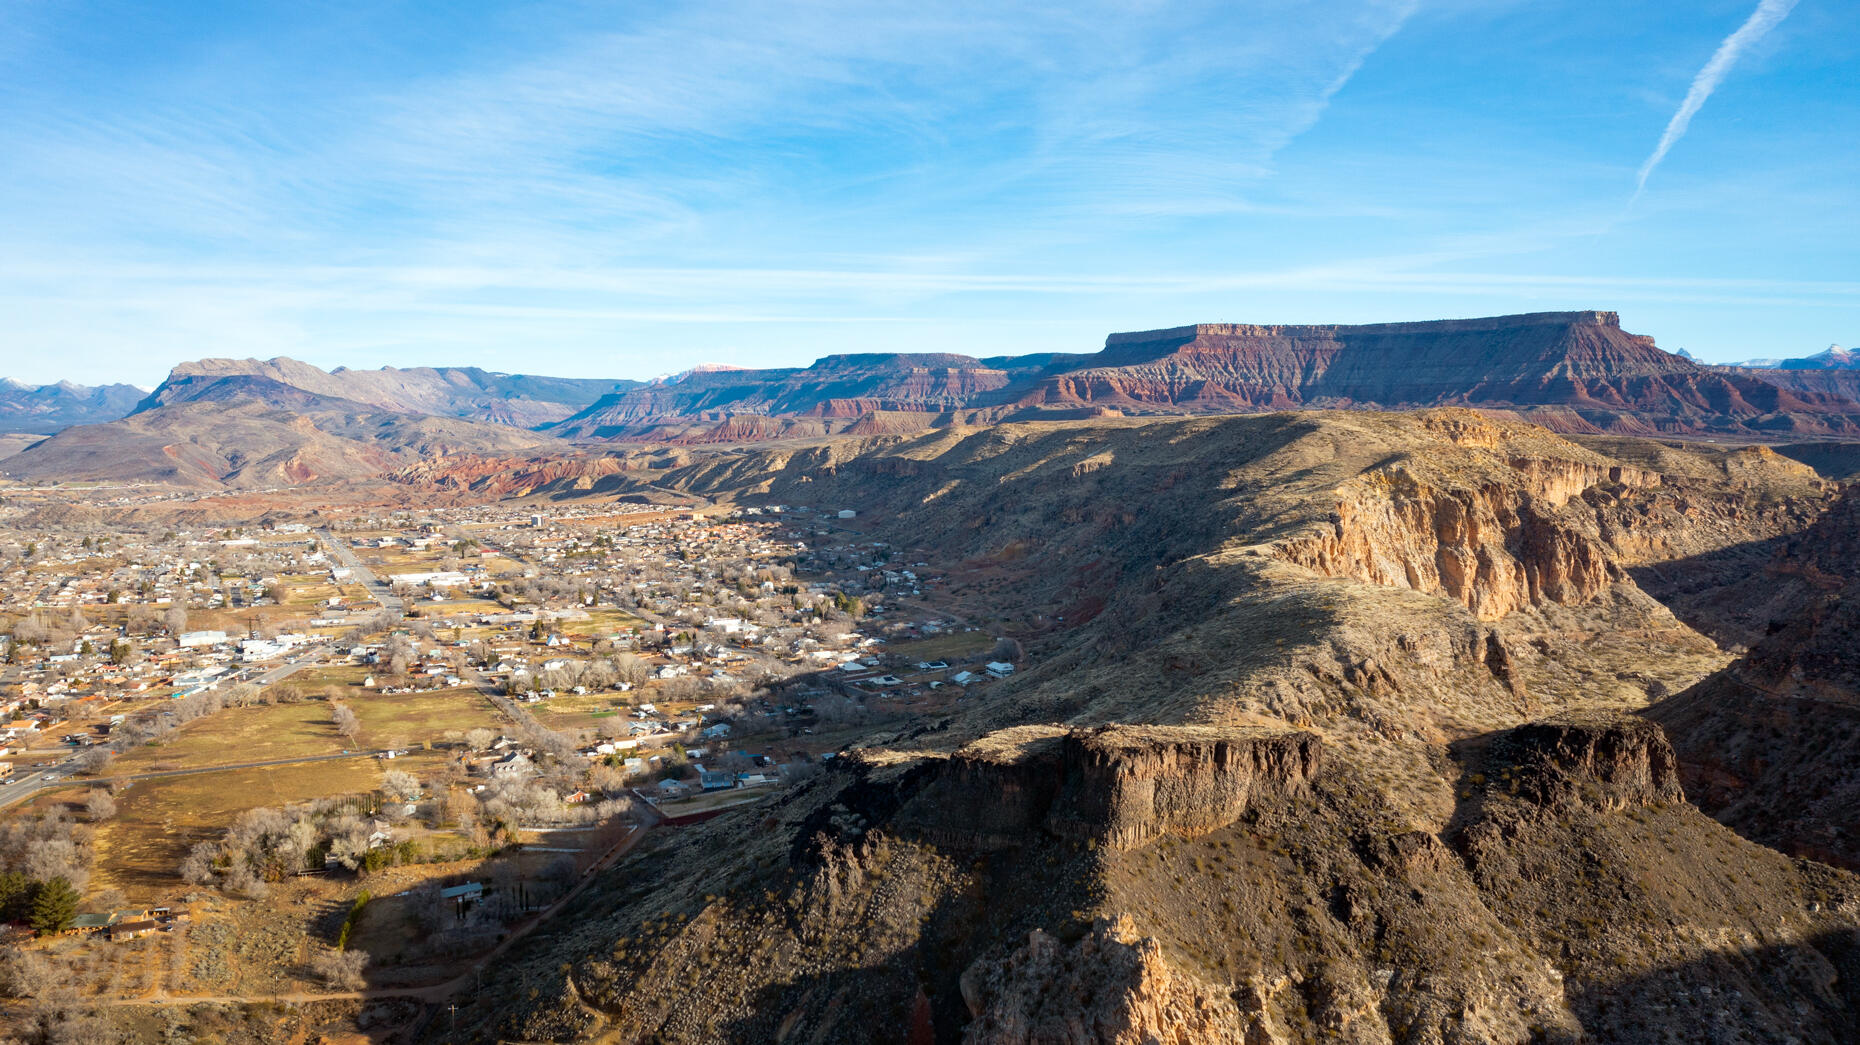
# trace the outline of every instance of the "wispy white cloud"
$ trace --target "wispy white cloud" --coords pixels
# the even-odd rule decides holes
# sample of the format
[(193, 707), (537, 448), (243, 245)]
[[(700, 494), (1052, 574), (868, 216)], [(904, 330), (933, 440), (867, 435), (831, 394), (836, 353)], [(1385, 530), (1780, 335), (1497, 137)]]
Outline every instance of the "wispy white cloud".
[(1747, 49), (1763, 38), (1793, 10), (1798, 0), (1760, 0), (1758, 6), (1739, 28), (1723, 40), (1712, 56), (1695, 76), (1683, 101), (1670, 120), (1657, 145), (1638, 171), (1636, 196), (1644, 189), (1651, 174), (1685, 133), (1691, 121)]
[[(364, 5), (324, 51), (299, 51), (292, 36), (210, 41), (155, 68), (64, 77), (99, 27), (63, 32), (64, 4), (30, 0), (41, 11), (24, 72), (0, 71), (0, 371), (47, 378), (130, 366), (145, 381), (176, 360), (200, 354), (289, 354), (354, 365), (457, 359), (619, 376), (668, 369), (650, 355), (728, 341), (748, 364), (860, 343), (907, 345), (990, 323), (1038, 333), (1047, 348), (1084, 348), (1113, 325), (1299, 314), (1314, 319), (1415, 317), (1421, 308), (1608, 307), (1619, 300), (1853, 303), (1852, 290), (1810, 280), (1730, 284), (1643, 281), (1670, 270), (1621, 253), (1608, 262), (1637, 279), (1489, 275), (1489, 269), (1582, 272), (1614, 226), (1595, 215), (1618, 210), (1619, 143), (1560, 151), (1545, 142), (1563, 126), (1519, 126), (1520, 141), (1471, 141), (1451, 121), (1499, 63), (1467, 61), (1458, 78), (1413, 63), (1464, 39), (1463, 18), (1413, 0), (945, 0), (901, 6), (850, 0), (699, 0), (673, 5), (476, 5), (469, 47), (451, 48), (404, 5)], [(1479, 23), (1482, 44), (1520, 51), (1497, 15)], [(192, 46), (197, 34), (178, 32), (132, 55)], [(1026, 347), (1015, 341), (956, 346), (984, 354)], [(1321, 133), (1325, 120), (1348, 121), (1354, 137)], [(1661, 205), (1699, 209), (1697, 193)], [(318, 72), (296, 83), (279, 65)]]

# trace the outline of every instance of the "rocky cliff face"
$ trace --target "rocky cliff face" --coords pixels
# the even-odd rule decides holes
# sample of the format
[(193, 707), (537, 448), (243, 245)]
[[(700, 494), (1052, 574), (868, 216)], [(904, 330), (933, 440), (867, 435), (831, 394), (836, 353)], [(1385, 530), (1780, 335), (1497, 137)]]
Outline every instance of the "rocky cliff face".
[(1132, 849), (1164, 836), (1197, 837), (1235, 822), (1256, 802), (1273, 801), (1302, 790), (1321, 767), (1322, 741), (1313, 733), (1202, 727), (1142, 727), (1108, 726), (1068, 734), (1062, 747), (1063, 783), (1046, 827), (1059, 836), (1100, 843), (1118, 849)]
[(1683, 801), (1677, 759), (1661, 728), (1649, 721), (1628, 717), (1589, 714), (1568, 716), (1524, 725), (1501, 736), (1491, 750), (1483, 776), (1506, 784), (1510, 793), (1550, 809), (1579, 806), (1612, 811)]
[[(1758, 634), (1745, 655), (1692, 688), (1648, 710), (1674, 738), (1690, 793), (1703, 808), (1749, 836), (1805, 856), (1860, 868), (1860, 641), (1860, 498), (1851, 490), (1802, 533), (1767, 543), (1768, 557), (1747, 566), (1748, 577), (1697, 591), (1695, 601), (1717, 598), (1737, 605), (1759, 607), (1769, 620), (1748, 622)], [(1732, 626), (1746, 622), (1733, 614)]]
[(1711, 368), (1657, 349), (1651, 338), (1625, 333), (1613, 312), (1585, 311), (1362, 326), (1210, 324), (1110, 335), (1100, 353), (975, 359), (952, 355), (856, 355), (823, 358), (808, 368), (700, 373), (607, 397), (554, 429), (561, 437), (730, 442), (769, 435), (776, 428), (727, 428), (742, 415), (818, 419), (825, 432), (843, 432), (845, 420), (883, 411), (918, 415), (917, 427), (1076, 415), (1083, 410), (1144, 414), (1240, 413), (1297, 409), (1403, 409), (1455, 405), (1502, 411), (1566, 433), (1734, 433), (1751, 436), (1860, 433), (1860, 402), (1847, 390), (1788, 387), (1734, 368)]
[(1480, 619), (1495, 620), (1521, 608), (1551, 602), (1574, 605), (1589, 602), (1624, 576), (1594, 532), (1593, 521), (1580, 512), (1562, 512), (1571, 493), (1586, 489), (1609, 473), (1604, 467), (1561, 461), (1551, 476), (1525, 474), (1519, 483), (1441, 489), (1405, 469), (1392, 468), (1352, 485), (1338, 502), (1328, 527), (1280, 542), (1273, 550), (1276, 557), (1323, 574), (1446, 596), (1470, 608)]
[(1561, 432), (1809, 431), (1860, 432), (1860, 405), (1842, 395), (1811, 391), (1793, 392), (1741, 374), (1714, 370), (1656, 349), (1651, 338), (1624, 333), (1613, 312), (1568, 312), (1434, 322), (1339, 326), (1269, 326), (1217, 324), (1111, 335), (1102, 354), (1067, 372), (1044, 377), (1020, 402), (1047, 405), (1089, 402), (1139, 412), (1276, 410), (1303, 407), (1388, 409), (1457, 404), (1511, 410)]
[[(1697, 999), (1714, 998), (1713, 1040), (1843, 1041), (1860, 1000), (1860, 878), (1787, 858), (1738, 838), (1678, 799), (1660, 730), (1641, 720), (1588, 717), (1531, 725), (1494, 737), (1447, 833), (1396, 828), (1355, 764), (1342, 760), (1282, 794), (1255, 793), (1238, 819), (1191, 837), (1177, 833), (1134, 849), (1082, 845), (1033, 829), (1014, 847), (986, 851), (938, 841), (915, 822), (918, 799), (947, 801), (953, 773), (986, 790), (1008, 766), (1050, 765), (1071, 736), (1085, 758), (1094, 735), (1022, 731), (957, 766), (937, 767), (903, 752), (870, 754), (757, 808), (671, 834), (596, 885), (555, 933), (533, 936), (509, 955), (505, 990), (480, 994), (458, 1014), (469, 1040), (825, 1041), (1106, 1042), (1368, 1043), (1684, 1041), (1697, 1032)], [(1171, 781), (1196, 778), (1177, 744), (1121, 734), (1113, 764), (1135, 757)]]
[(895, 822), (941, 844), (983, 850), (1020, 846), (1037, 834), (1128, 850), (1167, 836), (1193, 837), (1229, 825), (1257, 801), (1274, 801), (1302, 790), (1321, 767), (1322, 741), (1314, 734), (1280, 730), (1201, 727), (1103, 726), (1086, 730), (1033, 726), (997, 731), (938, 762), (933, 783), (903, 809)]

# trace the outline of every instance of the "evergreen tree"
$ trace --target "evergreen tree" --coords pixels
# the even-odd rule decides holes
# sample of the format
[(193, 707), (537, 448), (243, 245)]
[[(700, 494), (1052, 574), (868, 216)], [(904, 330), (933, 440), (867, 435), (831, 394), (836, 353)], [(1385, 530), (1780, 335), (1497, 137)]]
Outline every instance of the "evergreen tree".
[(11, 922), (22, 921), (29, 915), (32, 900), (36, 890), (36, 883), (23, 872), (0, 872), (0, 922)]
[(64, 877), (57, 877), (43, 883), (38, 887), (30, 908), (30, 923), (41, 935), (54, 933), (69, 927), (75, 918), (80, 896)]

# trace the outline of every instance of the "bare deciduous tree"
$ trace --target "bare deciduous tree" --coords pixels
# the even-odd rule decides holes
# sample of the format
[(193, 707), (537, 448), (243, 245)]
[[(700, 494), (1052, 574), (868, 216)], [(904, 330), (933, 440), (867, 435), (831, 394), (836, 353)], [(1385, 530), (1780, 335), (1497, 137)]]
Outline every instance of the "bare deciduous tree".
[(361, 726), (358, 715), (348, 705), (337, 703), (332, 706), (332, 719), (339, 734), (353, 742), (361, 733)]
[(108, 789), (99, 788), (91, 791), (86, 800), (86, 810), (92, 822), (100, 822), (114, 816), (117, 811), (117, 804)]
[(351, 991), (360, 988), (364, 982), (363, 972), (368, 957), (365, 952), (358, 950), (339, 950), (332, 948), (317, 948), (310, 958), (312, 972), (330, 985)]
[(382, 790), (392, 799), (402, 802), (411, 801), (419, 795), (421, 787), (417, 778), (409, 773), (397, 770), (390, 770), (383, 775)]

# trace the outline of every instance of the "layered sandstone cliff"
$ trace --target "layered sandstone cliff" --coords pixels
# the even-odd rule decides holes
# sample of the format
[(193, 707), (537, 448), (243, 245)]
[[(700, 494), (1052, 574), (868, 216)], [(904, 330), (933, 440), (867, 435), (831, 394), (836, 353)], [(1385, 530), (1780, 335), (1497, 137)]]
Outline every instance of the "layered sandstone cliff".
[[(1860, 401), (1836, 389), (1790, 388), (1733, 369), (1708, 367), (1658, 349), (1649, 337), (1625, 333), (1613, 311), (1575, 311), (1425, 322), (1343, 325), (1206, 324), (1110, 335), (1099, 353), (975, 358), (946, 354), (865, 354), (825, 357), (806, 368), (697, 373), (608, 396), (552, 429), (560, 437), (726, 442), (789, 437), (778, 425), (742, 426), (740, 417), (813, 418), (823, 432), (844, 431), (845, 420), (884, 411), (918, 415), (918, 427), (1077, 415), (1083, 410), (1141, 414), (1241, 413), (1295, 409), (1405, 409), (1457, 405), (1500, 411), (1568, 433), (1736, 433), (1754, 436), (1860, 433)], [(911, 424), (894, 420), (892, 430), (910, 430)]]

